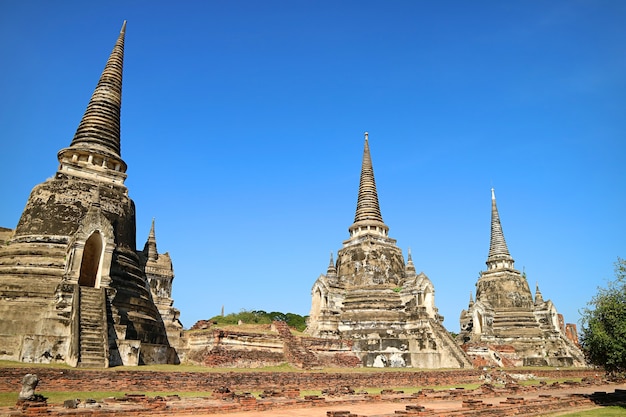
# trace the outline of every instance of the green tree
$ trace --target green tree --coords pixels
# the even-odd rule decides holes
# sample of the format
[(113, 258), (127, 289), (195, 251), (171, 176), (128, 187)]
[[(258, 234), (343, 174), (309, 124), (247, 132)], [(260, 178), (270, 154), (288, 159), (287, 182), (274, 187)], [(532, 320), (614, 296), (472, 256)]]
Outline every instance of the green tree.
[(302, 316), (297, 314), (291, 313), (286, 313), (285, 316), (285, 322), (290, 326), (295, 328), (299, 331), (301, 332), (305, 330), (306, 328), (306, 321), (308, 316)]
[(582, 312), (581, 345), (589, 363), (603, 367), (607, 373), (614, 376), (626, 374), (626, 260), (618, 258), (615, 267), (615, 280), (609, 282), (607, 288), (598, 288), (598, 292), (591, 300)]
[(268, 313), (262, 310), (247, 310), (243, 309), (238, 313), (231, 313), (225, 316), (219, 315), (211, 318), (209, 321), (221, 325), (236, 325), (240, 321), (247, 324), (269, 324), (276, 320), (284, 321), (290, 326), (295, 328), (299, 331), (303, 331), (306, 327), (306, 322), (307, 316), (302, 316), (292, 313), (272, 312)]

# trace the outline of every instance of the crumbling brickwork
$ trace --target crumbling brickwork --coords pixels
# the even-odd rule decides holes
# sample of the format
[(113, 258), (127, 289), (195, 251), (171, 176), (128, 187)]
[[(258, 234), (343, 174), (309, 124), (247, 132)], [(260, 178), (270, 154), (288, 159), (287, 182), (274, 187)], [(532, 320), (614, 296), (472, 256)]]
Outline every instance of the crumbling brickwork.
[[(419, 372), (399, 371), (343, 373), (291, 372), (170, 372), (130, 371), (84, 371), (73, 369), (30, 368), (3, 368), (0, 374), (0, 392), (13, 392), (21, 383), (23, 376), (28, 373), (36, 374), (40, 381), (37, 389), (44, 391), (126, 391), (130, 392), (147, 391), (168, 391), (175, 392), (196, 391), (211, 391), (218, 387), (228, 387), (233, 390), (238, 390), (315, 389), (341, 388), (347, 386), (356, 388), (369, 387), (391, 388), (402, 386), (433, 386), (442, 385), (453, 386), (480, 381), (484, 372), (480, 370), (420, 371)], [(569, 378), (596, 377), (596, 371), (586, 369), (553, 371), (536, 369), (531, 372), (537, 377)], [(519, 373), (532, 373), (520, 369)]]

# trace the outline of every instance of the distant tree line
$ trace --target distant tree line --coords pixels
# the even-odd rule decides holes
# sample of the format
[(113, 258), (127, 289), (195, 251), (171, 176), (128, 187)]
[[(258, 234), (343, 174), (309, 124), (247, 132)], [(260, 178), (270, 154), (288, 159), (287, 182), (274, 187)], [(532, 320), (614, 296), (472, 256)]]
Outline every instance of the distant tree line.
[(270, 324), (274, 321), (285, 321), (289, 326), (294, 328), (299, 331), (304, 331), (306, 327), (306, 320), (307, 316), (303, 316), (293, 313), (271, 312), (266, 312), (262, 310), (242, 310), (238, 313), (231, 313), (227, 315), (218, 315), (209, 320), (217, 324), (230, 325), (237, 325), (240, 321), (245, 324)]

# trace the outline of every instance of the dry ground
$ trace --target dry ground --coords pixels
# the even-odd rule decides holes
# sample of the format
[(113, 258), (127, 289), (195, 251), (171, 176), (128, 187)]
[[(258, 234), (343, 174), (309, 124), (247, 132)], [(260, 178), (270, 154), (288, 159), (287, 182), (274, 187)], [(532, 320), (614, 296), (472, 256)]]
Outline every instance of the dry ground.
[[(397, 411), (405, 410), (405, 404), (384, 402), (343, 405), (332, 406), (332, 399), (328, 399), (325, 406), (313, 408), (299, 408), (263, 411), (239, 412), (225, 414), (225, 416), (234, 417), (325, 417), (327, 411), (335, 411), (344, 410), (365, 417), (380, 417), (392, 415)], [(597, 385), (586, 387), (565, 388), (550, 390), (549, 394), (555, 396), (562, 396), (570, 394), (591, 394), (598, 391), (613, 392), (617, 389), (626, 390), (626, 384)], [(442, 411), (460, 409), (462, 400), (448, 401), (425, 399), (418, 403), (428, 408)], [(485, 403), (498, 404), (508, 396), (497, 396), (499, 397), (481, 398)], [(537, 391), (522, 393), (523, 397), (528, 399), (537, 398), (540, 394), (544, 394), (547, 392)], [(215, 417), (215, 414), (194, 414), (195, 417)], [(172, 413), (172, 417), (183, 417), (176, 415)], [(585, 407), (582, 409), (595, 408), (593, 407)], [(567, 413), (577, 410), (571, 409)], [(626, 409), (623, 414), (626, 416)], [(555, 413), (547, 413), (553, 415)]]

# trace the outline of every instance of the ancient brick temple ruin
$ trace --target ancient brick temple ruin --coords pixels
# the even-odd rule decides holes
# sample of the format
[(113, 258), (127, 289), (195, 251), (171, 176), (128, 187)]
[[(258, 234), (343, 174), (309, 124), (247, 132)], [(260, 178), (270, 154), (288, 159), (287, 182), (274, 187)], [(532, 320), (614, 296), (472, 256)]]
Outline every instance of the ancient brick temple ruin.
[(459, 338), (468, 354), (473, 358), (476, 365), (486, 364), (504, 366), (584, 366), (585, 362), (583, 354), (577, 345), (576, 331), (573, 325), (564, 326), (563, 319), (550, 300), (545, 301), (537, 285), (534, 300), (531, 292), (526, 277), (514, 268), (514, 261), (510, 254), (504, 237), (496, 204), (495, 194), (492, 188), (491, 231), (489, 254), (486, 262), (487, 270), (482, 272), (476, 284), (476, 301), (471, 295), (468, 309), (462, 311), (460, 319), (461, 330)]
[(15, 230), (9, 233), (3, 228), (0, 240), (5, 241), (0, 250), (0, 359), (37, 363), (64, 362), (74, 366), (109, 366), (177, 362), (176, 353), (168, 341), (168, 335), (173, 336), (182, 329), (171, 299), (171, 284), (173, 272), (169, 255), (158, 255), (153, 226), (144, 252), (136, 250), (135, 206), (125, 185), (127, 166), (120, 154), (120, 119), (125, 28), (125, 22), (70, 146), (58, 152), (59, 167), (54, 177), (34, 187)]
[(307, 332), (316, 337), (349, 339), (353, 341), (353, 350), (361, 359), (364, 366), (385, 367), (453, 368), (471, 367), (471, 362), (442, 325), (443, 318), (435, 306), (433, 284), (424, 273), (417, 273), (409, 252), (406, 264), (401, 250), (388, 235), (389, 228), (383, 221), (379, 205), (367, 134), (366, 133), (355, 219), (349, 230), (350, 238), (343, 242), (343, 247), (338, 251), (336, 264), (331, 260), (326, 274), (319, 277), (312, 287), (312, 304)]

